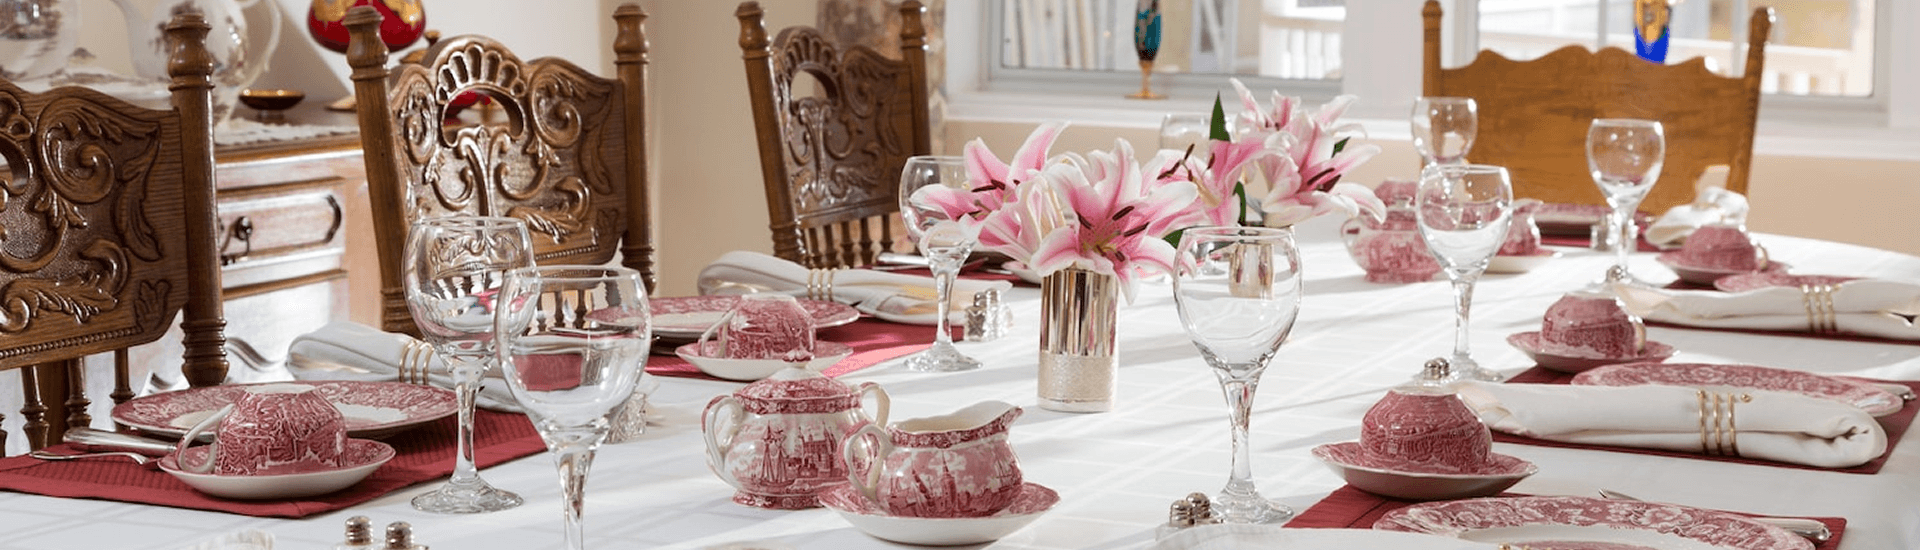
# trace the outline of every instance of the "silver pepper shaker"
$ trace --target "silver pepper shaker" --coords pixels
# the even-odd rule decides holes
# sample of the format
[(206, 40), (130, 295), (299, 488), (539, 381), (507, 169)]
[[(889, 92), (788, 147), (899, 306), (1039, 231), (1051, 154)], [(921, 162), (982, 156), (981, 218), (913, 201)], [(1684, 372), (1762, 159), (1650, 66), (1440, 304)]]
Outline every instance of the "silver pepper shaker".
[(386, 538), (385, 545), (382, 550), (428, 550), (427, 546), (413, 543), (410, 524), (406, 522), (395, 522), (388, 525), (386, 532)]
[(973, 304), (966, 309), (966, 324), (963, 339), (967, 341), (989, 341), (1005, 336), (1011, 324), (1011, 308), (1002, 302), (998, 289), (989, 289), (973, 294)]
[(374, 550), (378, 548), (372, 537), (370, 519), (365, 516), (354, 516), (345, 521), (345, 539), (342, 544), (334, 546), (334, 550)]

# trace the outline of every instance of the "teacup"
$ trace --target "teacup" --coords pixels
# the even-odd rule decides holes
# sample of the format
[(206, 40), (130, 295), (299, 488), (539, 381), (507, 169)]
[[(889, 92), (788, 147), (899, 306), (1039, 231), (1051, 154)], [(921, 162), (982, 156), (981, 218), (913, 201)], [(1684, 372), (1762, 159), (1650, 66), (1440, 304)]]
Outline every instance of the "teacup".
[[(813, 352), (815, 345), (815, 327), (813, 318), (792, 295), (757, 293), (741, 295), (739, 302), (701, 336), (702, 350), (711, 349), (710, 355), (731, 359), (780, 359), (795, 350)], [(705, 344), (710, 338), (717, 344), (710, 349)]]
[(1450, 391), (1421, 388), (1396, 388), (1371, 407), (1363, 418), (1360, 446), (1363, 452), (1380, 457), (1419, 463), (1439, 464), (1458, 469), (1471, 469), (1488, 463), (1492, 456), (1490, 431), (1472, 410)]
[(1534, 219), (1533, 212), (1541, 202), (1535, 199), (1521, 199), (1514, 202), (1512, 222), (1497, 255), (1508, 256), (1526, 256), (1535, 254), (1541, 249), (1541, 231)]
[(947, 415), (910, 419), (888, 426), (867, 423), (846, 439), (843, 449), (853, 487), (882, 510), (893, 516), (936, 518), (961, 518), (989, 516), (1010, 506), (1022, 488), (1023, 477), (1008, 439), (1008, 428), (1023, 410), (1001, 401), (985, 401)]
[[(236, 400), (190, 428), (176, 447), (180, 470), (192, 473), (244, 476), (323, 471), (340, 468), (348, 434), (343, 414), (312, 386), (296, 384), (264, 384), (245, 387)], [(214, 429), (214, 437), (202, 462), (189, 464), (185, 450), (207, 429)]]
[(1679, 257), (1690, 267), (1728, 271), (1760, 271), (1768, 266), (1768, 258), (1765, 249), (1754, 242), (1743, 226), (1729, 224), (1712, 224), (1697, 228), (1686, 238)]
[(1565, 295), (1550, 306), (1543, 317), (1540, 338), (1545, 351), (1565, 356), (1597, 356), (1609, 358), (1635, 357), (1642, 353), (1646, 345), (1645, 327), (1642, 320), (1629, 312), (1618, 298), (1610, 295), (1578, 292)]
[(1351, 257), (1366, 272), (1365, 280), (1377, 283), (1408, 283), (1426, 281), (1441, 270), (1440, 264), (1432, 255), (1419, 233), (1412, 205), (1418, 183), (1401, 180), (1386, 180), (1374, 189), (1375, 193), (1388, 207), (1383, 221), (1363, 216), (1352, 217), (1342, 226), (1342, 236)]

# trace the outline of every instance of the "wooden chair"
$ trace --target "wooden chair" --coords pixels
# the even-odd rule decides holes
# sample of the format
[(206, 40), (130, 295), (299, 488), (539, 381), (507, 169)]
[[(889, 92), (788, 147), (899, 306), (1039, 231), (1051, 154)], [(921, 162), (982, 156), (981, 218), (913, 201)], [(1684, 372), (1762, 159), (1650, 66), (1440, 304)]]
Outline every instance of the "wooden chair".
[[(736, 11), (755, 125), (775, 255), (814, 269), (868, 265), (878, 253), (895, 247), (900, 173), (908, 156), (931, 154), (925, 31), (922, 22), (924, 8), (918, 0), (901, 3), (900, 60), (891, 60), (869, 47), (839, 47), (811, 26), (786, 27), (770, 43), (758, 2), (743, 2)], [(796, 80), (810, 77), (814, 86), (795, 88)]]
[(1744, 72), (1740, 77), (1721, 77), (1709, 71), (1702, 57), (1674, 65), (1652, 64), (1625, 50), (1608, 46), (1595, 53), (1579, 45), (1564, 47), (1532, 61), (1514, 61), (1485, 49), (1466, 67), (1441, 68), (1441, 9), (1437, 0), (1428, 0), (1423, 10), (1425, 29), (1423, 93), (1428, 96), (1461, 96), (1474, 98), (1478, 105), (1478, 134), (1468, 156), (1470, 162), (1508, 167), (1517, 197), (1529, 197), (1551, 202), (1605, 204), (1604, 198), (1589, 175), (1585, 145), (1588, 128), (1594, 118), (1635, 118), (1659, 120), (1665, 129), (1666, 159), (1658, 179), (1639, 209), (1656, 214), (1692, 201), (1696, 182), (1709, 166), (1728, 165), (1727, 189), (1746, 194), (1760, 98), (1765, 46), (1773, 18), (1771, 8), (1756, 9), (1751, 16)]
[(173, 109), (143, 109), (90, 89), (66, 87), (34, 94), (0, 80), (0, 153), (10, 173), (0, 187), (0, 370), (18, 370), (24, 394), (24, 431), (33, 450), (58, 441), (68, 426), (89, 426), (85, 357), (114, 351), (114, 389), (110, 397), (117, 404), (132, 397), (127, 348), (162, 338), (183, 308), (184, 370), (191, 385), (218, 385), (226, 375), (220, 263), (217, 254), (211, 99), (213, 61), (203, 44), (210, 27), (198, 13), (176, 16), (167, 27)]
[[(388, 49), (378, 38), (379, 14), (370, 7), (353, 8), (343, 20), (350, 33), (349, 55), (380, 258), (383, 330), (417, 334), (402, 287), (404, 241), (412, 220), (455, 214), (509, 216), (529, 222), (538, 264), (605, 264), (619, 254), (622, 264), (642, 272), (650, 289), (655, 287), (654, 256), (646, 165), (644, 96), (648, 49), (641, 25), (646, 16), (636, 4), (625, 4), (615, 10), (617, 79), (600, 78), (565, 60), (547, 57), (524, 62), (500, 43), (481, 36), (458, 36), (436, 41), (419, 61), (388, 68)], [(484, 94), (507, 118), (504, 124), (456, 125), (443, 118), (450, 103), (468, 93)]]

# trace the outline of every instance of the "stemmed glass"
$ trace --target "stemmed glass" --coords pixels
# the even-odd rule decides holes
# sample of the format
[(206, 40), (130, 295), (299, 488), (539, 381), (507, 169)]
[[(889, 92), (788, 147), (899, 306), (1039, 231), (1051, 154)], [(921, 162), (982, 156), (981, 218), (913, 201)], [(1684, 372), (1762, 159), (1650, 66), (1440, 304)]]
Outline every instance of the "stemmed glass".
[(1475, 284), (1504, 240), (1511, 222), (1513, 201), (1510, 180), (1505, 167), (1465, 164), (1447, 165), (1428, 166), (1423, 172), (1416, 194), (1416, 217), (1422, 239), (1445, 270), (1452, 283), (1455, 306), (1456, 333), (1454, 351), (1450, 361), (1453, 377), (1500, 381), (1500, 374), (1479, 367), (1470, 357), (1468, 333), (1470, 305)]
[[(1162, 150), (1186, 151), (1192, 146), (1192, 154), (1203, 157), (1208, 154), (1207, 144), (1210, 136), (1210, 115), (1183, 113), (1171, 113), (1164, 116), (1159, 131), (1158, 147)], [(1228, 123), (1229, 134), (1232, 126)]]
[(638, 271), (621, 267), (579, 266), (544, 266), (513, 270), (507, 277), (495, 323), (502, 344), (498, 352), (508, 384), (518, 402), (525, 408), (554, 458), (563, 492), (563, 512), (568, 549), (583, 549), (581, 518), (586, 477), (596, 450), (611, 430), (609, 414), (632, 394), (650, 346), (650, 321), (647, 293)]
[(473, 442), (475, 400), (484, 374), (495, 359), (493, 311), (506, 271), (533, 265), (531, 242), (525, 223), (515, 218), (454, 216), (421, 220), (412, 224), (405, 253), (404, 286), (410, 311), (423, 336), (449, 364), (454, 379), (458, 406), (457, 448), (454, 469), (448, 484), (412, 499), (414, 509), (437, 513), (482, 513), (514, 508), (523, 502), (519, 495), (492, 487), (481, 479), (475, 466)]
[(1232, 432), (1233, 457), (1229, 480), (1211, 506), (1229, 523), (1271, 523), (1292, 517), (1292, 509), (1262, 497), (1251, 480), (1248, 433), (1252, 401), (1261, 375), (1291, 330), (1297, 315), (1302, 286), (1299, 268), (1300, 257), (1290, 229), (1254, 227), (1201, 227), (1184, 230), (1179, 247), (1173, 287), (1178, 314), (1186, 331), (1220, 381), (1229, 408)]
[(1609, 269), (1604, 281), (1644, 285), (1628, 272), (1627, 259), (1637, 240), (1637, 229), (1632, 218), (1635, 211), (1656, 181), (1664, 161), (1664, 131), (1660, 122), (1648, 120), (1603, 118), (1592, 121), (1587, 139), (1588, 158), (1591, 176), (1605, 196), (1612, 211), (1608, 224), (1609, 238), (1616, 255), (1615, 265)]
[(1466, 155), (1471, 148), (1477, 132), (1477, 104), (1472, 98), (1456, 97), (1422, 97), (1415, 100), (1410, 117), (1413, 143), (1423, 159), (1423, 166), (1463, 163)]
[(906, 229), (926, 258), (935, 280), (938, 302), (935, 341), (931, 348), (905, 359), (909, 369), (926, 372), (946, 372), (972, 370), (981, 367), (978, 361), (958, 351), (953, 345), (949, 324), (952, 286), (960, 268), (977, 241), (978, 229), (929, 200), (929, 194), (945, 190), (964, 190), (969, 183), (961, 157), (945, 156), (913, 156), (906, 161), (901, 178), (899, 200)]

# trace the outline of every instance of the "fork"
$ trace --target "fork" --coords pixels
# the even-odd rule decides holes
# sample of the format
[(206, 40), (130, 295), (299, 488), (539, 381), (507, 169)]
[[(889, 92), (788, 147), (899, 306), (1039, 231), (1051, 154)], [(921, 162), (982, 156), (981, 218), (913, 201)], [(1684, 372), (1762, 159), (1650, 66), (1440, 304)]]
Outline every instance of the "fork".
[[(1823, 522), (1808, 518), (1799, 518), (1760, 516), (1744, 516), (1751, 520), (1781, 528), (1819, 544), (1832, 538), (1832, 532)], [(1623, 493), (1606, 489), (1599, 489), (1601, 496), (1608, 499), (1631, 501), (1644, 501)]]
[(116, 456), (129, 458), (137, 464), (151, 468), (157, 466), (157, 459), (134, 452), (118, 451), (98, 452), (67, 455), (53, 453), (42, 450), (30, 451), (29, 456), (40, 460), (57, 461)]

